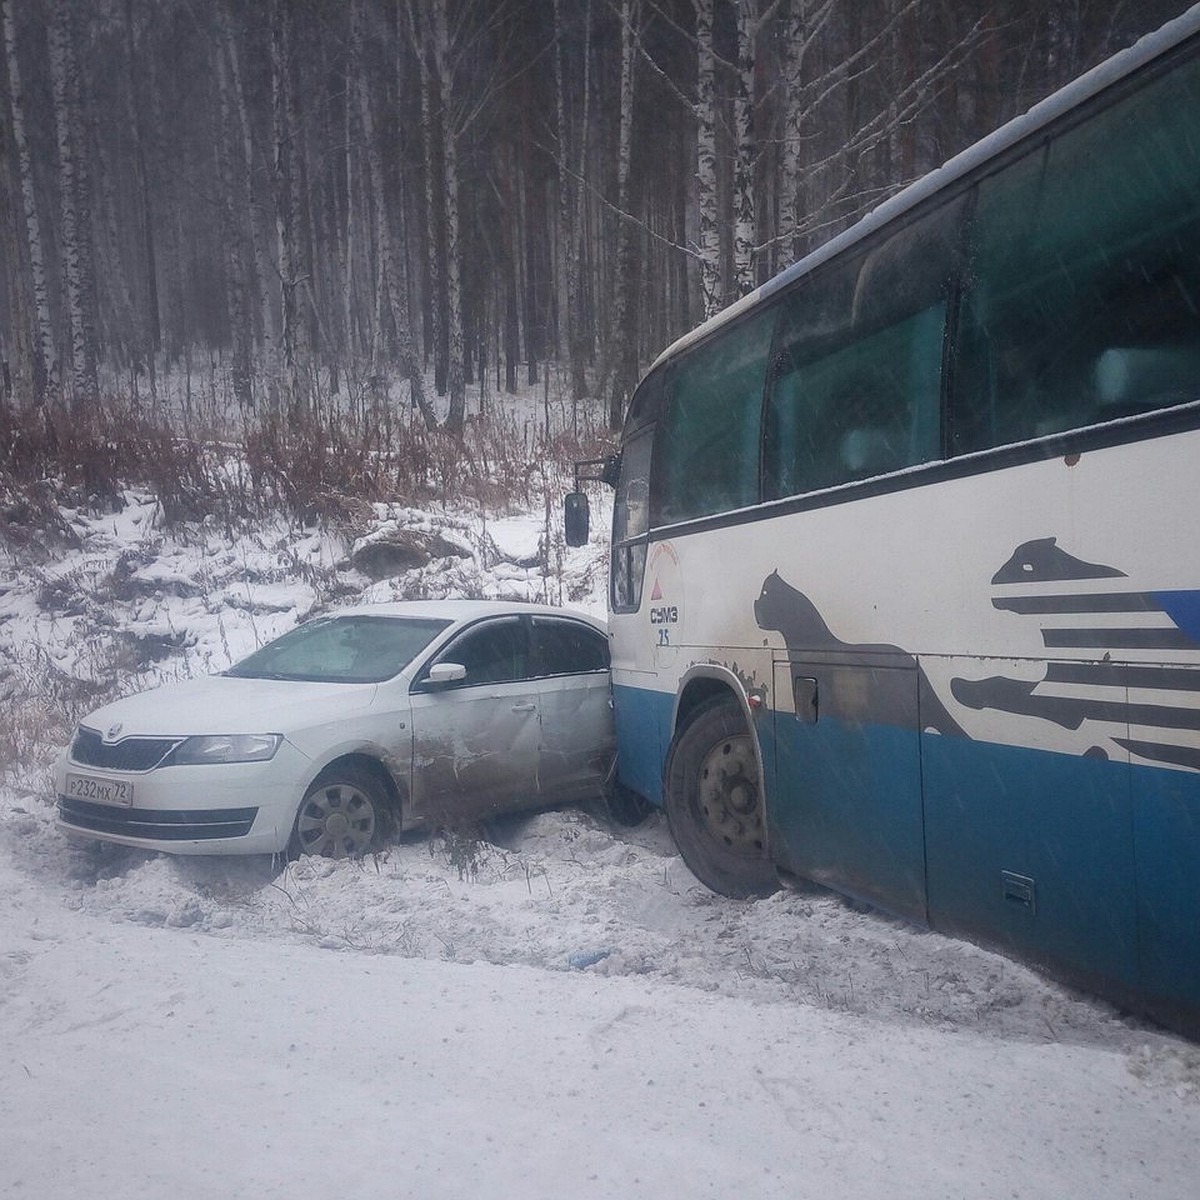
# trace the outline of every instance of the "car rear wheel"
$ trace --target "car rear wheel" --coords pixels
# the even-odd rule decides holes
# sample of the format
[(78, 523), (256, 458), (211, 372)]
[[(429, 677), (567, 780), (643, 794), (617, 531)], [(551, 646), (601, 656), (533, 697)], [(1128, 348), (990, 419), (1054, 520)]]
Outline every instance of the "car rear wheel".
[(718, 893), (735, 898), (766, 896), (778, 890), (778, 877), (766, 853), (766, 837), (756, 740), (734, 698), (718, 697), (705, 702), (690, 715), (673, 740), (667, 760), (665, 808), (670, 829), (686, 865), (701, 882)]
[(334, 858), (359, 857), (377, 848), (388, 821), (388, 812), (384, 790), (370, 774), (355, 766), (329, 769), (310, 786), (298, 808), (291, 845), (294, 855), (308, 854)]

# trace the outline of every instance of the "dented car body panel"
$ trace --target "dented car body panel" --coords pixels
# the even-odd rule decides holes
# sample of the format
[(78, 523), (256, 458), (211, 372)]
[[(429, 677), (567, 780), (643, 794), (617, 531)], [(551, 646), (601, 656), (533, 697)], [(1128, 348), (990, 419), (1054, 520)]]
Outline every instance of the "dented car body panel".
[(414, 696), (412, 703), (413, 744), (411, 822), (438, 823), (482, 817), (494, 812), (537, 805), (540, 734), (537, 689), (524, 680)]

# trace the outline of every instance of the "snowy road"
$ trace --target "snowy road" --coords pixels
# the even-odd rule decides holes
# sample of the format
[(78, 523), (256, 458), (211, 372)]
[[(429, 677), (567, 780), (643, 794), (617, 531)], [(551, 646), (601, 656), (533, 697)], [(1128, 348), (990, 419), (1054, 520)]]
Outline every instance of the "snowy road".
[[(1137, 1028), (1001, 959), (817, 896), (785, 896), (751, 905), (720, 900), (692, 886), (655, 823), (626, 834), (573, 811), (511, 823), (507, 848), (411, 841), (375, 864), (299, 863), (277, 876), (267, 863), (102, 855), (64, 843), (42, 817), (6, 796), (0, 828), (0, 885), (10, 899), (0, 920), (0, 1021), (6, 1196), (91, 1197), (495, 1197), (1118, 1197), (1193, 1198), (1200, 1169), (1200, 1054), (1188, 1043)], [(586, 970), (569, 969), (571, 954), (612, 950)]]

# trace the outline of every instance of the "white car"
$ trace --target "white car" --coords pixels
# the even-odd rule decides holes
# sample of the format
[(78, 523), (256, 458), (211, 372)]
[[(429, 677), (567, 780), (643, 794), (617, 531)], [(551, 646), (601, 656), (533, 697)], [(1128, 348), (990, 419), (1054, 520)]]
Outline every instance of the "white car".
[(545, 606), (478, 601), (387, 603), (347, 609), (304, 623), (219, 675), (164, 687), (107, 704), (82, 721), (55, 769), (59, 825), (68, 834), (175, 853), (308, 853), (339, 857), (371, 851), (393, 829), (459, 824), (503, 812), (602, 795), (615, 755), (606, 627), (588, 616)]

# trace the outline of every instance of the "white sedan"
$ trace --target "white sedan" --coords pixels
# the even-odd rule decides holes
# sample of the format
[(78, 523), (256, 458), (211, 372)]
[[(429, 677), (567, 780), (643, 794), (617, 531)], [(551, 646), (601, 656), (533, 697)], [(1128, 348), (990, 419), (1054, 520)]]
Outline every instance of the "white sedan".
[(59, 826), (71, 835), (178, 853), (308, 853), (339, 857), (367, 853), (394, 829), (462, 824), (504, 811), (544, 806), (603, 794), (615, 757), (607, 636), (603, 624), (584, 615), (544, 606), (479, 601), (401, 602), (342, 610), (300, 625), (218, 676), (176, 684), (116, 701), (92, 713), (79, 726), (56, 768)]

